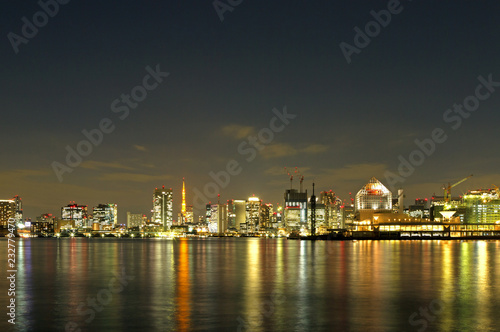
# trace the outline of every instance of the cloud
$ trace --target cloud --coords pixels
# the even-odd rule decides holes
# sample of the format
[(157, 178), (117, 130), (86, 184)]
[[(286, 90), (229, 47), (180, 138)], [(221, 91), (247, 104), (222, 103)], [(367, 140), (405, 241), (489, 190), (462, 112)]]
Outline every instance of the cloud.
[(341, 168), (333, 169), (328, 169), (324, 170), (325, 176), (334, 180), (334, 182), (345, 181), (359, 181), (363, 184), (367, 182), (374, 176), (383, 182), (385, 181), (384, 174), (387, 169), (387, 165), (379, 163), (363, 163), (361, 164), (353, 164), (347, 165)]
[[(295, 176), (295, 167), (284, 167), (274, 166), (264, 171), (265, 174), (273, 176), (282, 176), (287, 174), (287, 172), (293, 173)], [(309, 175), (308, 173), (311, 168), (309, 167), (297, 167), (297, 168), (301, 175), (307, 176)]]
[(145, 183), (155, 181), (162, 181), (166, 180), (171, 179), (171, 176), (163, 175), (151, 175), (147, 174), (133, 173), (122, 172), (120, 173), (112, 173), (104, 174), (98, 177), (98, 180), (103, 181), (119, 181), (132, 182)]
[(319, 154), (328, 151), (329, 145), (317, 144), (302, 145), (297, 148), (289, 144), (283, 143), (276, 143), (266, 146), (261, 152), (262, 156), (267, 159), (273, 158), (277, 158), (291, 156), (299, 154)]
[(139, 151), (147, 151), (147, 148), (144, 146), (139, 145), (135, 144), (133, 145), (132, 146), (132, 147)]
[(224, 126), (221, 130), (224, 135), (238, 139), (246, 138), (248, 136), (255, 133), (256, 131), (254, 127), (250, 126), (243, 126), (235, 124), (231, 124), (231, 125)]
[(309, 145), (304, 148), (300, 149), (300, 152), (304, 153), (313, 154), (317, 154), (322, 153), (328, 151), (329, 147), (328, 145), (318, 144), (312, 144), (310, 145)]
[(118, 169), (129, 170), (134, 170), (134, 168), (120, 164), (121, 163), (110, 163), (91, 160), (87, 161), (85, 161), (79, 166), (83, 168), (95, 170), (106, 168)]
[(277, 143), (275, 144), (271, 144), (267, 146), (260, 152), (263, 158), (269, 159), (270, 158), (277, 158), (296, 155), (298, 152), (298, 150), (292, 146), (288, 144), (281, 143)]

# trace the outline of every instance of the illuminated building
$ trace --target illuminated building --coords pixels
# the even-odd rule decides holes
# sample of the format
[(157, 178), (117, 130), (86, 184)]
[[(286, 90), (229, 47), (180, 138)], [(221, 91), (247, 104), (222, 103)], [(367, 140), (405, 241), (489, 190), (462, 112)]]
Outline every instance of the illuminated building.
[(460, 222), (465, 222), (466, 209), (462, 202), (462, 197), (453, 197), (449, 198), (449, 201), (445, 201), (444, 196), (436, 196), (434, 195), (431, 197), (430, 216), (431, 221), (438, 221), (442, 220), (441, 211), (449, 211), (451, 210), (456, 211), (455, 217), (458, 217), (460, 220)]
[(3, 228), (7, 229), (8, 227), (8, 220), (11, 219), (15, 219), (16, 213), (16, 204), (15, 200), (0, 200), (0, 222), (1, 228)]
[(166, 190), (164, 186), (161, 189), (155, 188), (153, 199), (153, 208), (152, 223), (161, 225), (163, 228), (163, 230), (168, 230), (172, 226), (173, 220), (173, 193), (171, 188)]
[(260, 208), (262, 203), (258, 197), (252, 196), (247, 199), (245, 207), (246, 212), (246, 216), (245, 220), (247, 232), (252, 233), (256, 232), (259, 225), (260, 212)]
[(117, 204), (100, 204), (93, 208), (93, 223), (99, 223), (102, 227), (106, 227), (111, 228), (118, 224), (117, 215)]
[(343, 205), (341, 199), (331, 190), (322, 192), (320, 194), (319, 202), (324, 205), (325, 213), (325, 226), (332, 229), (340, 229), (346, 227), (344, 226)]
[(40, 234), (45, 234), (54, 233), (54, 228), (56, 221), (56, 217), (50, 213), (46, 213), (38, 217), (36, 217), (36, 221), (31, 223), (31, 227), (30, 229), (31, 233)]
[(226, 205), (217, 203), (211, 205), (211, 209), (210, 222), (208, 226), (211, 233), (223, 234), (227, 228), (227, 210)]
[(22, 203), (22, 199), (17, 195), (15, 195), (13, 201), (14, 199), (15, 205), (15, 215), (16, 223), (22, 222), (23, 220), (23, 214)]
[(143, 222), (143, 215), (141, 214), (136, 214), (128, 212), (127, 213), (127, 226), (128, 228), (144, 226), (142, 225), (146, 223)]
[(267, 228), (271, 228), (272, 227), (271, 223), (271, 219), (273, 211), (273, 207), (272, 204), (268, 203), (269, 204), (263, 204), (260, 206), (259, 219), (258, 229), (261, 231), (265, 231)]
[(189, 224), (193, 224), (194, 222), (194, 216), (193, 209), (193, 205), (187, 205), (186, 207), (185, 218), (185, 222)]
[(234, 202), (234, 200), (227, 200), (227, 215), (228, 225), (228, 229), (235, 229), (236, 227), (236, 208)]
[(277, 229), (278, 228), (282, 228), (284, 227), (283, 222), (283, 217), (282, 219), (283, 213), (283, 207), (278, 204), (277, 205), (276, 211), (273, 214), (272, 227)]
[(500, 224), (500, 199), (498, 189), (481, 189), (470, 191), (463, 197), (463, 204), (466, 210), (465, 223), (496, 223)]
[(87, 226), (88, 216), (88, 205), (79, 205), (74, 202), (73, 203), (61, 208), (61, 218), (63, 221), (67, 221), (74, 220), (74, 227), (81, 228)]
[(409, 206), (408, 211), (408, 215), (412, 217), (426, 218), (430, 219), (429, 199), (425, 198), (426, 199), (415, 199), (415, 204)]
[(75, 221), (76, 220), (57, 220), (57, 218), (54, 222), (54, 232), (57, 233), (61, 233), (59, 232), (64, 231), (71, 230), (77, 228)]
[[(325, 228), (329, 228), (326, 216), (326, 209), (325, 205), (320, 203), (316, 203), (316, 217), (315, 221), (316, 225), (316, 228), (322, 227)], [(308, 204), (308, 211), (307, 209), (308, 217), (308, 229), (311, 229), (312, 214), (311, 203), (310, 201)]]
[(359, 220), (370, 219), (375, 211), (392, 211), (392, 193), (379, 181), (373, 176), (368, 183), (360, 189), (355, 198), (355, 209)]
[(205, 217), (205, 223), (208, 224), (210, 223), (211, 217), (211, 202), (208, 204), (206, 204)]
[(307, 227), (307, 190), (304, 192), (300, 192), (295, 189), (290, 189), (285, 191), (284, 198), (284, 219), (285, 227), (289, 230), (299, 230)]

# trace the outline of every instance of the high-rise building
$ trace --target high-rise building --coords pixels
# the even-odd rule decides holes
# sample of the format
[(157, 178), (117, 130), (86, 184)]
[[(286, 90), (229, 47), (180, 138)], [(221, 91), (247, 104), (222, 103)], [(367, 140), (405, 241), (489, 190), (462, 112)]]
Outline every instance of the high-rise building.
[(73, 202), (66, 206), (61, 208), (61, 219), (64, 221), (74, 220), (75, 227), (79, 228), (89, 226), (87, 225), (88, 217), (88, 205), (79, 205)]
[(187, 205), (186, 207), (185, 218), (185, 222), (189, 224), (193, 224), (194, 222), (194, 218), (193, 205)]
[(54, 233), (54, 228), (56, 223), (56, 219), (55, 216), (50, 213), (46, 213), (36, 217), (36, 221), (31, 223), (31, 227), (30, 230), (32, 233), (41, 234), (47, 234)]
[(272, 226), (271, 220), (272, 220), (273, 209), (273, 205), (269, 203), (265, 204), (260, 205), (259, 219), (259, 225), (258, 229), (261, 231), (265, 231), (267, 228), (271, 228)]
[(463, 197), (463, 204), (466, 208), (465, 223), (489, 223), (493, 224), (500, 223), (500, 199), (498, 189), (480, 189), (476, 190), (470, 191)]
[(212, 204), (211, 207), (210, 221), (209, 226), (209, 232), (214, 233), (222, 234), (226, 231), (227, 227), (227, 209), (226, 205), (217, 203), (218, 204)]
[(208, 224), (210, 223), (211, 219), (211, 203), (207, 204), (206, 203), (205, 218), (205, 223)]
[(144, 224), (145, 226), (145, 223), (143, 223), (143, 215), (141, 214), (137, 214), (129, 212), (127, 212), (127, 227), (130, 228), (135, 227), (139, 227), (143, 225)]
[(246, 221), (246, 200), (237, 200), (233, 199), (227, 201), (227, 207), (228, 229), (234, 229), (238, 232), (240, 229), (240, 224), (244, 224)]
[(20, 223), (23, 222), (23, 217), (22, 198), (17, 195), (15, 195), (13, 201), (14, 199), (15, 205), (15, 215), (16, 223)]
[[(320, 203), (316, 203), (316, 207), (315, 224), (316, 228), (321, 228), (319, 227), (327, 228), (329, 227), (326, 216), (326, 211), (325, 204)], [(308, 211), (307, 209), (308, 217), (308, 229), (311, 229), (312, 214), (311, 203), (310, 201), (308, 204)]]
[(260, 213), (260, 209), (262, 202), (258, 197), (252, 196), (254, 197), (249, 197), (246, 202), (246, 216), (247, 232), (252, 233), (257, 231), (259, 224)]
[(320, 193), (318, 204), (323, 204), (325, 211), (325, 225), (329, 228), (333, 229), (337, 229), (344, 228), (343, 208), (343, 204), (341, 199), (331, 190), (329, 191), (325, 191)]
[(284, 198), (284, 219), (285, 227), (289, 230), (299, 230), (303, 228), (307, 227), (307, 190), (304, 192), (300, 192), (295, 189), (289, 189), (285, 191)]
[(103, 227), (113, 227), (118, 224), (117, 215), (117, 204), (107, 203), (109, 204), (100, 204), (93, 208), (93, 223), (99, 223)]
[(164, 186), (161, 189), (155, 188), (153, 199), (153, 210), (152, 221), (153, 223), (162, 225), (163, 229), (167, 230), (171, 228), (173, 221), (173, 193), (171, 188), (166, 190)]
[[(10, 199), (12, 200), (0, 200), (0, 224), (1, 228), (3, 228), (7, 229), (8, 227), (8, 223), (9, 219), (15, 219), (16, 215), (16, 204), (15, 200)], [(17, 225), (17, 220), (16, 223)]]

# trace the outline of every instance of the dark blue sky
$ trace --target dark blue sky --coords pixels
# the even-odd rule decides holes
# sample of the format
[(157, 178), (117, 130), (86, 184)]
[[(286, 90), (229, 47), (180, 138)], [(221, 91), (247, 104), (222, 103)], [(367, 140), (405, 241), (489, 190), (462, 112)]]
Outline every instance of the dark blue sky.
[[(282, 202), (282, 193), (289, 183), (282, 167), (300, 167), (310, 190), (313, 178), (320, 190), (334, 189), (344, 199), (374, 176), (386, 183), (386, 171), (397, 173), (400, 155), (406, 158), (417, 148), (413, 140), (429, 138), (434, 128), (442, 128), (449, 137), (400, 185), (406, 189), (408, 199), (440, 193), (443, 182), (454, 182), (472, 173), (474, 177), (455, 189), (459, 192), (500, 183), (498, 147), (500, 91), (493, 92), (456, 131), (442, 119), (446, 110), (475, 92), (479, 75), (500, 82), (499, 1), (401, 1), (401, 10), (348, 64), (339, 46), (342, 41), (354, 45), (355, 25), (363, 29), (373, 18), (369, 12), (386, 9), (389, 1), (244, 1), (220, 20), (211, 1), (72, 1), (59, 7), (59, 12), (15, 53), (8, 38), (9, 31), (22, 36), (22, 16), (31, 21), (40, 8), (36, 1), (2, 2), (0, 9), (2, 79), (1, 120), (2, 157), (0, 161), (1, 197), (23, 196), (27, 216), (34, 217), (43, 212), (59, 213), (60, 207), (72, 200), (91, 206), (101, 202), (118, 202), (122, 222), (127, 211), (148, 213), (154, 187), (164, 185), (174, 189), (175, 214), (180, 206), (181, 179), (186, 176), (189, 204), (193, 204), (193, 188), (201, 189), (212, 180), (207, 173), (223, 170), (230, 159), (238, 160), (243, 170), (220, 190), (222, 199), (243, 199), (254, 193), (270, 203)], [(82, 130), (97, 128), (102, 118), (111, 118), (116, 128), (70, 173), (64, 174), (60, 183), (50, 165), (55, 161), (64, 163), (67, 145), (74, 148), (83, 139)], [(237, 149), (248, 135), (269, 126), (273, 107), (282, 110), (285, 104), (289, 113), (297, 115), (251, 163)], [(142, 83), (147, 66), (157, 66), (171, 74), (122, 120), (110, 110), (113, 101)]]

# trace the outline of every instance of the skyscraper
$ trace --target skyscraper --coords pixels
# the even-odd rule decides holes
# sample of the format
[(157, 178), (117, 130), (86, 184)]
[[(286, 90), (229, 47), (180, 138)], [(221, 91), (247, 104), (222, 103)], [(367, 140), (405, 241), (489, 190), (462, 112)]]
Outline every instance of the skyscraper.
[(161, 224), (164, 230), (168, 230), (172, 226), (173, 220), (173, 193), (171, 188), (166, 190), (164, 186), (161, 189), (155, 188), (153, 199), (153, 210), (152, 221), (157, 224)]
[(0, 200), (0, 222), (1, 228), (8, 228), (8, 220), (12, 218), (15, 219), (16, 208), (16, 204), (14, 200)]
[(223, 204), (218, 203), (211, 205), (211, 211), (209, 227), (210, 232), (213, 233), (223, 234), (227, 228), (227, 207)]
[(247, 231), (250, 233), (256, 232), (259, 225), (260, 209), (262, 203), (261, 201), (258, 197), (252, 196), (254, 197), (249, 197), (246, 203), (246, 217)]
[(300, 192), (295, 189), (290, 189), (285, 191), (284, 198), (284, 221), (285, 225), (288, 230), (298, 230), (307, 227), (307, 190), (304, 192)]
[(102, 226), (113, 227), (118, 224), (117, 215), (117, 204), (108, 203), (110, 204), (100, 204), (93, 208), (93, 221), (98, 223)]
[(142, 226), (144, 224), (143, 221), (143, 215), (141, 214), (134, 214), (136, 213), (127, 212), (127, 227), (129, 228)]
[(15, 195), (13, 201), (14, 199), (15, 205), (15, 215), (16, 223), (22, 223), (23, 221), (23, 217), (22, 198), (17, 195)]
[(88, 206), (79, 205), (74, 202), (66, 206), (61, 208), (61, 219), (68, 221), (73, 219), (75, 223), (75, 227), (79, 228), (87, 226), (88, 214)]

